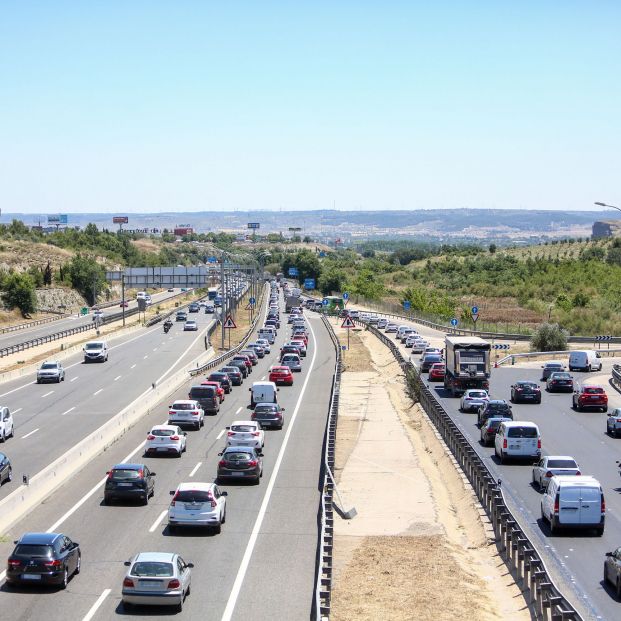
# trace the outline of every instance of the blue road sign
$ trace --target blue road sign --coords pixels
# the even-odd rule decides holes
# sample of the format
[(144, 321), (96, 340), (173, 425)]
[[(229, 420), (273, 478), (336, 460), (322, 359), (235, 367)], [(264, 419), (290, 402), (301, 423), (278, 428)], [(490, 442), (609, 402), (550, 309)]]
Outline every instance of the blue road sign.
[(349, 299), (350, 295), (348, 292), (344, 292), (342, 295), (343, 299), (347, 301)]
[(325, 251), (320, 251), (319, 253), (319, 257), (322, 258), (326, 256), (326, 255)]
[(450, 322), (453, 327), (457, 326), (458, 324), (458, 320), (456, 318), (452, 318)]
[(411, 302), (406, 300), (407, 301), (403, 301), (403, 306), (404, 310), (410, 310), (411, 306)]
[(296, 267), (289, 267), (288, 271), (288, 275), (291, 276), (298, 276), (299, 274), (298, 268)]
[(254, 297), (250, 297), (249, 300), (249, 304), (254, 305), (256, 303), (256, 299)]
[(313, 278), (306, 278), (304, 281), (304, 288), (307, 290), (311, 290), (315, 289), (315, 279)]
[(479, 310), (477, 306), (473, 306), (471, 309), (471, 313), (474, 315), (478, 314)]
[(217, 263), (217, 258), (214, 256), (212, 256), (207, 259), (207, 262), (212, 263)]
[(322, 304), (323, 306), (327, 306), (329, 304), (329, 300), (327, 299), (323, 299)]

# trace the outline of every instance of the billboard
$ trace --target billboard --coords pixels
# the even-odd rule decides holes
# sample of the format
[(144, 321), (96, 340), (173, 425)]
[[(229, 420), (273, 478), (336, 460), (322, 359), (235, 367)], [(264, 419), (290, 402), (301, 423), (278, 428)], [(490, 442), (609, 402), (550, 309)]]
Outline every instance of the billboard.
[(260, 227), (260, 223), (254, 222), (252, 222), (247, 224), (248, 229), (259, 229)]
[(126, 216), (114, 216), (113, 219), (113, 223), (116, 224), (127, 224), (128, 222), (128, 217)]
[(192, 227), (186, 226), (184, 227), (178, 227), (174, 229), (174, 235), (179, 236), (191, 235), (194, 232)]
[(65, 214), (49, 214), (47, 218), (48, 225), (68, 225), (68, 216)]

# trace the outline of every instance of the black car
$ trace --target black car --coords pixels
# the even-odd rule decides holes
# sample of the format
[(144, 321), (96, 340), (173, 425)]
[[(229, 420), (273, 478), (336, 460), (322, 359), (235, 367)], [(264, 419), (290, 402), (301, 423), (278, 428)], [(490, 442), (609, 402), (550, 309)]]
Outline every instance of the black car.
[(218, 414), (220, 407), (220, 401), (218, 396), (216, 387), (207, 385), (195, 385), (190, 387), (188, 399), (197, 401), (205, 414)]
[(229, 378), (232, 386), (242, 386), (244, 377), (239, 367), (235, 366), (226, 366), (219, 370), (221, 373), (225, 373)]
[(511, 395), (510, 400), (514, 403), (524, 402), (541, 403), (541, 391), (539, 386), (536, 382), (524, 380), (515, 382), (517, 383), (511, 386)]
[(505, 418), (513, 420), (513, 415), (511, 407), (504, 398), (503, 400), (490, 400), (479, 408), (477, 419), (478, 426), (481, 427), (490, 418)]
[(212, 372), (207, 378), (208, 381), (218, 381), (224, 390), (225, 394), (229, 394), (232, 390), (232, 386), (233, 384), (229, 375), (221, 370), (222, 371), (216, 372)]
[(481, 442), (486, 446), (493, 444), (496, 434), (501, 423), (502, 422), (512, 420), (508, 418), (494, 418), (490, 418), (482, 425), (480, 433), (481, 438)]
[(548, 378), (552, 373), (565, 371), (566, 369), (565, 365), (561, 362), (553, 361), (544, 363), (541, 368), (543, 369), (542, 374), (541, 381), (547, 381)]
[(277, 331), (280, 327), (280, 323), (278, 320), (272, 319), (267, 319), (265, 322), (265, 327), (273, 327)]
[(187, 313), (184, 311), (178, 311), (176, 314), (175, 319), (177, 322), (184, 321), (184, 323), (187, 319)]
[(241, 373), (243, 378), (245, 379), (248, 377), (249, 371), (247, 366), (243, 360), (239, 359), (237, 360), (233, 359), (229, 361), (228, 365), (238, 368)]
[(11, 463), (8, 457), (4, 454), (0, 452), (0, 485), (4, 484), (4, 482), (8, 482), (12, 480), (12, 468)]
[(106, 479), (103, 503), (108, 504), (116, 500), (139, 499), (144, 505), (148, 504), (148, 498), (154, 495), (154, 482), (153, 478), (157, 473), (151, 472), (145, 464), (127, 463), (122, 463), (114, 466), (111, 470), (107, 472), (108, 478)]
[(562, 391), (567, 392), (573, 392), (574, 388), (574, 380), (571, 374), (566, 372), (552, 372), (546, 382), (546, 388), (548, 392), (558, 392)]
[(428, 372), (433, 364), (442, 363), (443, 359), (441, 354), (426, 354), (423, 359), (421, 363), (420, 368), (421, 372)]
[(42, 585), (58, 585), (61, 589), (65, 589), (71, 576), (80, 573), (81, 561), (81, 553), (79, 545), (63, 534), (57, 533), (26, 533), (18, 540), (14, 542), (16, 546), (8, 560), (6, 574), (6, 582), (11, 585), (23, 585), (27, 584)]
[(218, 464), (217, 477), (218, 482), (228, 479), (236, 479), (240, 480), (249, 479), (258, 484), (263, 474), (263, 464), (262, 460), (263, 454), (259, 450), (252, 447), (227, 447), (223, 452), (218, 454), (221, 458)]
[(271, 428), (282, 429), (284, 422), (284, 417), (283, 412), (286, 410), (276, 403), (257, 403), (251, 416), (251, 420), (259, 422), (262, 428)]

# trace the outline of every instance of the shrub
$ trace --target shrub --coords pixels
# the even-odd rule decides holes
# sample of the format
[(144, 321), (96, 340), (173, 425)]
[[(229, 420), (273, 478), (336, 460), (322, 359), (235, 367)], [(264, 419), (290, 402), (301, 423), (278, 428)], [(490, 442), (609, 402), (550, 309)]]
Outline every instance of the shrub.
[(4, 280), (4, 298), (6, 305), (12, 308), (16, 307), (20, 309), (21, 313), (25, 316), (36, 311), (35, 283), (29, 274), (21, 273), (14, 273), (7, 276)]
[(543, 323), (535, 332), (531, 340), (531, 351), (563, 351), (567, 349), (567, 336), (569, 335), (556, 324)]

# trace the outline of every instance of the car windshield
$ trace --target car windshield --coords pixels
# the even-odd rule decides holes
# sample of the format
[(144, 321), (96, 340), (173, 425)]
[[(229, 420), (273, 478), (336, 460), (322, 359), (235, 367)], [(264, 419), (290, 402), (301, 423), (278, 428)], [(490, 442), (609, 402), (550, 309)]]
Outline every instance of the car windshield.
[(256, 427), (252, 425), (232, 425), (230, 430), (237, 432), (252, 432), (256, 430)]
[(585, 387), (583, 391), (584, 393), (589, 394), (603, 394), (604, 392), (603, 388), (595, 387)]
[(48, 557), (52, 555), (53, 551), (53, 547), (49, 545), (33, 544), (18, 544), (15, 549), (14, 552), (15, 555), (20, 555), (32, 557)]
[(549, 363), (545, 365), (546, 370), (547, 369), (552, 369), (550, 370), (557, 369), (562, 369), (563, 367), (564, 366), (560, 363)]
[(296, 355), (292, 355), (288, 354), (283, 357), (283, 362), (297, 362), (300, 360), (299, 359)]
[(226, 373), (230, 373), (235, 375), (239, 375), (240, 373), (239, 369), (236, 367), (226, 367), (222, 370)]
[(225, 459), (232, 461), (245, 461), (251, 459), (251, 455), (246, 452), (226, 452), (224, 455)]
[(167, 429), (153, 429), (151, 432), (152, 435), (166, 437), (174, 435), (177, 433), (175, 430)]
[(474, 398), (487, 398), (487, 393), (484, 391), (472, 391), (467, 393), (467, 396)]
[(88, 350), (97, 350), (102, 348), (103, 344), (101, 343), (87, 343), (84, 347)]
[(552, 379), (572, 379), (572, 378), (570, 374), (565, 372), (556, 372), (551, 375)]
[(493, 403), (489, 403), (489, 409), (492, 410), (509, 410), (510, 408), (508, 404), (504, 403), (495, 403), (491, 402)]
[(139, 479), (141, 475), (141, 471), (133, 469), (114, 469), (112, 472), (112, 479), (117, 481), (130, 480), (134, 480)]
[(547, 463), (547, 468), (577, 468), (577, 465), (575, 461), (570, 459), (550, 459)]
[(215, 396), (215, 389), (212, 387), (206, 386), (204, 387), (192, 387), (190, 391), (190, 398), (207, 398)]
[(183, 403), (177, 402), (173, 404), (172, 409), (177, 410), (191, 410), (195, 408), (194, 404), (188, 403)]
[(516, 426), (514, 427), (510, 427), (508, 430), (507, 436), (511, 438), (538, 438), (538, 432), (535, 427), (527, 426)]
[(57, 365), (54, 363), (44, 363), (41, 367), (41, 369), (57, 369)]
[(264, 405), (257, 405), (254, 410), (255, 414), (270, 412), (273, 412), (277, 410), (277, 406), (275, 405), (266, 404)]
[(144, 576), (155, 577), (169, 577), (173, 576), (173, 566), (171, 563), (161, 562), (135, 562), (131, 570), (131, 574), (140, 577)]
[(206, 502), (212, 500), (211, 493), (208, 491), (200, 490), (185, 490), (181, 491), (177, 491), (174, 497), (174, 501), (187, 502), (195, 502), (199, 503)]

